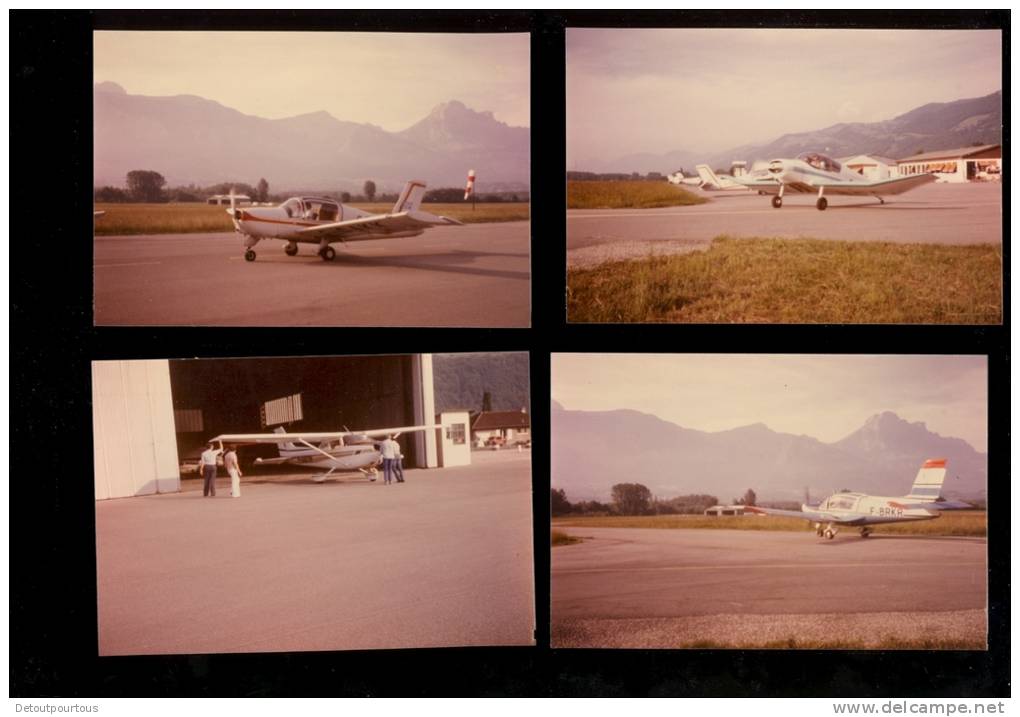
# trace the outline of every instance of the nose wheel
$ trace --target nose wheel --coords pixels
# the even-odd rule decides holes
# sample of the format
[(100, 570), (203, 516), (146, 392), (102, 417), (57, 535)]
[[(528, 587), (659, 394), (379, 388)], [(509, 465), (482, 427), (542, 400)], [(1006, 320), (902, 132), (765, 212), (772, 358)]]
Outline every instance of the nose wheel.
[(251, 262), (255, 261), (257, 255), (255, 251), (251, 249), (249, 249), (245, 252), (244, 257), (246, 261)]
[(816, 201), (816, 206), (819, 211), (824, 211), (827, 207), (828, 203), (826, 198), (822, 197)]
[(286, 256), (293, 256), (297, 255), (298, 251), (298, 246), (295, 244), (288, 244), (284, 249)]
[(776, 195), (772, 197), (771, 203), (774, 208), (778, 209), (782, 207), (783, 201), (781, 196)]

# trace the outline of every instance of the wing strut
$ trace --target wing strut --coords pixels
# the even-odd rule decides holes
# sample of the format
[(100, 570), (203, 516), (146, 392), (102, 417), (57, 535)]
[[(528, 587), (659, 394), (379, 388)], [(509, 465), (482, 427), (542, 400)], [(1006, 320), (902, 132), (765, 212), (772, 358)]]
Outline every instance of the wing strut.
[(298, 439), (298, 442), (323, 455), (332, 462), (337, 463), (326, 473), (321, 475), (313, 476), (313, 480), (316, 482), (325, 482), (328, 478), (339, 466), (339, 465), (335, 458), (327, 452), (303, 439)]

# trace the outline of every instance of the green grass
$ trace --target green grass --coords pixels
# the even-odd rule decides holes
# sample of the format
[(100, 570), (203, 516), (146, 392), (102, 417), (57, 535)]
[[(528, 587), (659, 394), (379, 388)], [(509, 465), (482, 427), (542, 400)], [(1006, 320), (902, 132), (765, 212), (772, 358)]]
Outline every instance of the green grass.
[[(774, 516), (724, 516), (714, 517), (699, 515), (660, 515), (656, 516), (583, 516), (554, 518), (552, 522), (553, 527), (618, 528), (693, 529), (728, 529), (770, 531), (814, 531), (813, 524), (803, 519)], [(951, 511), (934, 520), (872, 526), (875, 534), (931, 535), (985, 537), (987, 530), (987, 514), (982, 511)], [(856, 534), (857, 528), (842, 528), (842, 532)]]
[(987, 643), (981, 639), (951, 638), (920, 638), (911, 640), (889, 637), (883, 639), (874, 645), (870, 644), (866, 646), (859, 642), (840, 639), (835, 637), (830, 640), (810, 640), (795, 638), (767, 642), (747, 648), (729, 643), (704, 640), (699, 640), (683, 646), (688, 649), (732, 649), (740, 647), (744, 649), (826, 649), (857, 650), (861, 649), (874, 650), (987, 650)]
[(553, 547), (572, 544), (582, 542), (582, 539), (578, 537), (572, 536), (563, 531), (553, 529), (551, 532), (551, 546)]
[(708, 251), (603, 264), (594, 268), (568, 270), (568, 320), (575, 322), (781, 323), (999, 324), (1002, 320), (1002, 252), (1000, 244), (957, 246), (766, 238), (735, 239), (716, 237)]
[[(95, 235), (129, 235), (232, 232), (234, 228), (224, 206), (209, 205), (200, 203), (151, 204), (99, 203), (94, 207), (107, 213), (103, 216), (95, 219)], [(499, 222), (529, 220), (531, 206), (527, 203), (479, 203), (473, 211), (470, 203), (460, 204), (422, 204), (422, 210), (450, 217), (466, 223)], [(393, 203), (351, 204), (374, 213), (383, 213), (392, 210)]]
[(666, 182), (636, 181), (569, 181), (567, 185), (567, 205), (569, 209), (638, 208), (651, 208), (700, 204), (709, 201), (686, 190)]

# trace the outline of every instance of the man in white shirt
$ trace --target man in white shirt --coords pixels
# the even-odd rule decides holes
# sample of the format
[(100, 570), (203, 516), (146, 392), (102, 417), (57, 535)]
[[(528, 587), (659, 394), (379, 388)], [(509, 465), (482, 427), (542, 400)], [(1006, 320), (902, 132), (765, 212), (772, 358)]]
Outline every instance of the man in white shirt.
[(224, 466), (231, 478), (231, 496), (236, 498), (241, 496), (240, 483), (240, 477), (242, 476), (235, 447), (231, 444), (224, 455)]
[(207, 444), (207, 450), (201, 454), (200, 465), (204, 481), (203, 494), (204, 497), (209, 496), (215, 497), (216, 493), (216, 489), (215, 482), (217, 470), (217, 458), (222, 451), (222, 448), (217, 449), (212, 442)]
[(394, 439), (392, 434), (380, 443), (380, 452), (383, 458), (384, 480), (384, 484), (391, 484), (393, 475), (393, 468), (396, 457), (400, 454), (399, 444)]

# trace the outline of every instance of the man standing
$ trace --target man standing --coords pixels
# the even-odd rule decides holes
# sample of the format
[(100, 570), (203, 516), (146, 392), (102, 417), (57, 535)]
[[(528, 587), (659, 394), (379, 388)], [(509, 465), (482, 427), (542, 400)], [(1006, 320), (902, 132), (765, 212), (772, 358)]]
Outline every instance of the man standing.
[(235, 498), (241, 496), (240, 483), (240, 477), (243, 475), (240, 470), (237, 454), (234, 446), (232, 444), (224, 455), (224, 465), (231, 478), (231, 496)]
[(203, 496), (216, 496), (216, 489), (215, 482), (217, 470), (217, 459), (223, 448), (217, 449), (211, 441), (207, 445), (207, 450), (201, 454), (200, 464), (202, 471), (204, 481)]
[(392, 480), (395, 460), (400, 451), (399, 445), (394, 439), (391, 433), (380, 445), (380, 452), (383, 458), (384, 480), (384, 484), (390, 484)]
[(393, 462), (393, 470), (397, 482), (405, 482), (402, 466), (402, 462), (403, 456), (398, 443), (397, 454)]

